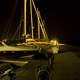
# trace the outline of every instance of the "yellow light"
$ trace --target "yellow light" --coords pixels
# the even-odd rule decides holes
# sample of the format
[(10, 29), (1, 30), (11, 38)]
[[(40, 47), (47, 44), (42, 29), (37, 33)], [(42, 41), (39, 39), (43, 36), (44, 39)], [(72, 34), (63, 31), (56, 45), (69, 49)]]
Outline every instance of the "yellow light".
[(56, 40), (52, 40), (49, 42), (53, 45), (58, 45), (58, 41)]

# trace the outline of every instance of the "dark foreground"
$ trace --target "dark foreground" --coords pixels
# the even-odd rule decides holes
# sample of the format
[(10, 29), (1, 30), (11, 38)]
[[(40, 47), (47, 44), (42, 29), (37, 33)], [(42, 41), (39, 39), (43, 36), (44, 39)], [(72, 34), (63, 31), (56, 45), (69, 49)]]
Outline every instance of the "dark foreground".
[[(54, 60), (55, 64), (54, 65), (54, 69), (51, 71), (54, 73), (53, 76), (53, 80), (80, 80), (80, 58), (76, 57), (74, 53), (70, 52), (67, 52), (69, 53), (55, 55), (55, 59)], [(30, 80), (35, 80), (34, 76), (36, 75), (34, 74), (38, 75), (37, 74), (33, 72), (35, 72), (35, 67), (33, 67), (40, 63), (40, 61), (34, 61), (31, 63), (29, 63), (28, 67), (27, 64), (23, 67), (16, 71), (18, 72), (15, 73), (17, 73), (16, 77), (17, 75), (17, 80), (27, 80), (25, 79)]]
[[(71, 51), (67, 51), (69, 52), (64, 52), (60, 54), (56, 54), (54, 58), (54, 68), (52, 70), (52, 80), (80, 80), (80, 57), (76, 55), (78, 54), (79, 56), (80, 52), (78, 51), (73, 51), (75, 52)], [(13, 80), (36, 80), (38, 74), (37, 73), (37, 68), (35, 68), (39, 65), (47, 65), (47, 60), (32, 60), (32, 61), (26, 64), (21, 67), (16, 69), (15, 72), (15, 79)], [(4, 79), (0, 79), (1, 80), (10, 80), (8, 76), (7, 75), (2, 78)]]

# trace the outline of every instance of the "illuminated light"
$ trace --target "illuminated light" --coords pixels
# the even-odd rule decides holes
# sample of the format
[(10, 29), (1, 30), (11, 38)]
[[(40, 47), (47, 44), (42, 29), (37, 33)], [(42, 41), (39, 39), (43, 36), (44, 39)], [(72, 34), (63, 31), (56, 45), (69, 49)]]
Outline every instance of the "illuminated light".
[(52, 53), (55, 54), (57, 54), (59, 50), (59, 42), (55, 39), (53, 40), (51, 40), (50, 43), (53, 47), (50, 49), (52, 49)]
[(33, 39), (26, 39), (26, 42), (29, 43), (34, 43), (36, 41)]
[(58, 45), (58, 41), (56, 40), (52, 40), (49, 42), (53, 45)]

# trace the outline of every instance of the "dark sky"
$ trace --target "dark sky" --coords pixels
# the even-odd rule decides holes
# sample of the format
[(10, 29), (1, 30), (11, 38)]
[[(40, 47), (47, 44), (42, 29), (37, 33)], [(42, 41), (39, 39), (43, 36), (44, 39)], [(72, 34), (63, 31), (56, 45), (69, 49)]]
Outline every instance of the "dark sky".
[[(40, 11), (41, 11), (42, 16), (45, 20), (47, 28), (47, 33), (48, 31), (49, 38), (53, 38), (55, 36), (60, 40), (64, 42), (72, 44), (76, 44), (76, 45), (80, 44), (80, 21), (79, 2), (75, 1), (75, 3), (73, 0), (73, 2), (69, 0), (62, 0), (64, 1), (60, 0), (59, 1), (55, 0), (33, 0), (35, 1), (37, 6), (38, 6)], [(22, 0), (4, 0), (0, 1), (0, 35), (3, 34), (4, 31), (6, 34), (6, 30), (8, 33), (8, 26), (10, 26), (9, 29), (10, 27), (13, 33), (14, 30), (12, 29), (12, 25), (14, 25), (14, 26), (18, 24), (19, 17), (16, 16), (20, 16), (22, 14), (20, 10), (22, 9)], [(13, 16), (15, 17), (10, 17)], [(18, 20), (15, 19), (17, 18)], [(5, 27), (5, 31), (4, 29)], [(18, 7), (15, 7), (16, 6)], [(16, 22), (18, 23), (15, 23)]]

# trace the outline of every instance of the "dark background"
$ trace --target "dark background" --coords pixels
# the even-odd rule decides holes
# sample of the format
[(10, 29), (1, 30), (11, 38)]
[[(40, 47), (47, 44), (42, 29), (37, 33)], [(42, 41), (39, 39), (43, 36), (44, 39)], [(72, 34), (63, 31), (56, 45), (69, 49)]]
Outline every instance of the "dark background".
[[(55, 0), (34, 0), (41, 13), (42, 17), (45, 20), (47, 28), (46, 28), (49, 38), (52, 39), (55, 37), (63, 43), (67, 43), (68, 44), (80, 46), (80, 15), (79, 2), (75, 1), (65, 0), (64, 1), (60, 0), (59, 1)], [(13, 35), (18, 25), (22, 14), (23, 4), (23, 0), (4, 0), (0, 1), (0, 39), (4, 38), (4, 37)]]

